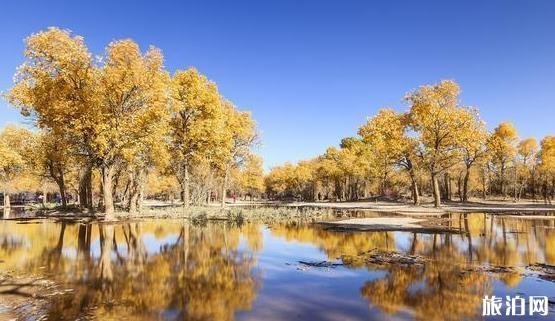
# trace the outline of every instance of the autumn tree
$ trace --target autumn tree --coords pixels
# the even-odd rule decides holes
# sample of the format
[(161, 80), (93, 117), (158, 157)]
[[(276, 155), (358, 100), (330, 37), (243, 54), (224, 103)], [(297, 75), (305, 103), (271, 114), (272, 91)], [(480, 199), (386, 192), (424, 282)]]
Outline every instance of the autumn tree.
[(485, 124), (479, 117), (477, 110), (468, 110), (469, 115), (466, 127), (461, 128), (459, 132), (457, 133), (459, 136), (461, 152), (464, 165), (464, 174), (462, 190), (462, 202), (468, 202), (469, 184), (471, 169), (476, 163), (484, 159), (487, 155), (487, 140), (489, 135), (485, 126)]
[(313, 187), (314, 169), (309, 161), (302, 161), (297, 164), (286, 163), (280, 166), (275, 167), (271, 169), (269, 174), (265, 178), (265, 184), (267, 193), (269, 196), (280, 197), (290, 197), (306, 199), (311, 197), (313, 193)]
[(550, 203), (555, 193), (555, 136), (546, 136), (541, 142), (541, 150), (539, 154), (540, 166), (540, 170), (542, 174), (542, 185), (544, 199), (546, 203)]
[(32, 133), (27, 129), (11, 125), (2, 129), (0, 133), (0, 189), (3, 193), (4, 199), (4, 208), (10, 208), (10, 194), (12, 191), (12, 185), (17, 177), (25, 172), (28, 166), (25, 157), (25, 150), (28, 149), (30, 144), (32, 144)]
[(107, 219), (111, 218), (114, 211), (112, 181), (115, 169), (127, 156), (137, 161), (137, 154), (146, 153), (152, 145), (156, 143), (159, 124), (164, 120), (167, 110), (166, 80), (168, 76), (163, 67), (163, 59), (160, 50), (152, 47), (143, 55), (136, 43), (131, 40), (123, 40), (110, 43), (106, 50), (106, 62), (99, 71), (98, 104), (95, 111), (95, 124), (90, 146), (92, 158), (101, 171), (104, 209)]
[(59, 146), (68, 146), (63, 143), (65, 136), (60, 137), (52, 132), (43, 131), (37, 134), (34, 138), (34, 146), (29, 156), (29, 160), (32, 164), (32, 168), (38, 176), (52, 181), (57, 185), (63, 207), (67, 207), (67, 190), (68, 176), (71, 176), (70, 171), (72, 170), (74, 159), (70, 149), (64, 148), (59, 148)]
[(415, 153), (416, 141), (407, 134), (408, 128), (407, 115), (400, 114), (391, 109), (381, 109), (376, 116), (369, 119), (366, 124), (359, 128), (359, 134), (365, 143), (367, 143), (374, 156), (378, 161), (381, 169), (382, 183), (381, 189), (383, 194), (386, 188), (389, 173), (395, 166), (399, 166), (405, 169), (409, 174), (411, 181), (411, 192), (414, 205), (419, 205), (419, 194), (415, 171), (416, 154)]
[(497, 173), (498, 179), (499, 193), (506, 197), (507, 170), (511, 166), (516, 154), (516, 144), (518, 136), (517, 130), (511, 123), (503, 122), (495, 128), (488, 142), (488, 147), (491, 153), (492, 165)]
[[(72, 35), (69, 31), (56, 28), (51, 28), (32, 35), (25, 40), (25, 62), (19, 67), (15, 76), (15, 84), (6, 95), (10, 103), (18, 107), (23, 115), (33, 119), (37, 127), (45, 130), (56, 138), (56, 148), (71, 150), (74, 155), (83, 157), (84, 163), (80, 191), (90, 191), (92, 163), (89, 159), (91, 148), (91, 133), (95, 131), (94, 111), (98, 103), (97, 88), (97, 69), (87, 48), (82, 37)], [(82, 193), (80, 199), (84, 207), (92, 207), (92, 201), (87, 193)]]
[(453, 81), (443, 81), (438, 84), (429, 86), (423, 86), (414, 92), (407, 95), (405, 99), (411, 104), (410, 113), (411, 126), (418, 133), (419, 145), (419, 154), (423, 164), (430, 174), (434, 199), (434, 205), (438, 208), (441, 204), (441, 199), (438, 179), (438, 175), (444, 172), (455, 165), (460, 161), (461, 143), (459, 133), (470, 125), (474, 119), (473, 114), (470, 110), (459, 105), (458, 99), (460, 92), (458, 84)]
[(145, 194), (149, 195), (158, 196), (163, 196), (165, 200), (169, 200), (173, 203), (175, 195), (177, 195), (180, 190), (179, 185), (174, 175), (169, 175), (162, 170), (166, 167), (157, 167), (152, 171), (148, 172), (145, 182)]
[(538, 144), (535, 138), (532, 137), (521, 140), (517, 146), (517, 155), (515, 173), (514, 199), (516, 201), (520, 200), (522, 194), (526, 184), (529, 183), (532, 194), (534, 196), (535, 182), (536, 156), (538, 149)]
[(340, 143), (340, 149), (335, 160), (343, 176), (343, 189), (344, 194), (342, 198), (350, 200), (355, 200), (363, 196), (365, 192), (366, 182), (370, 177), (378, 176), (379, 168), (377, 158), (363, 141), (357, 137), (348, 137), (342, 139)]
[(222, 150), (223, 171), (222, 194), (221, 205), (224, 206), (230, 173), (233, 168), (237, 168), (244, 164), (251, 153), (251, 147), (256, 143), (258, 136), (256, 130), (256, 126), (249, 112), (238, 111), (233, 104), (228, 101), (222, 102), (223, 108), (224, 126), (223, 143), (219, 146)]
[(171, 169), (182, 187), (182, 198), (184, 206), (188, 206), (190, 201), (190, 174), (192, 166), (206, 156), (204, 153), (216, 149), (220, 133), (214, 131), (221, 112), (220, 98), (216, 85), (201, 74), (195, 69), (191, 68), (185, 71), (176, 71), (171, 81), (171, 89), (170, 150), (172, 154), (172, 159)]
[(318, 177), (327, 182), (333, 186), (333, 194), (335, 195), (335, 199), (345, 199), (345, 193), (344, 184), (343, 180), (345, 175), (344, 170), (344, 166), (341, 166), (341, 163), (345, 164), (344, 157), (342, 154), (341, 150), (335, 147), (329, 147), (325, 152), (319, 159), (319, 165), (316, 169), (316, 173)]
[(264, 175), (262, 165), (262, 159), (259, 155), (251, 154), (246, 158), (246, 160), (243, 165), (237, 170), (236, 174), (235, 181), (239, 188), (245, 195), (249, 195), (251, 198), (264, 192)]

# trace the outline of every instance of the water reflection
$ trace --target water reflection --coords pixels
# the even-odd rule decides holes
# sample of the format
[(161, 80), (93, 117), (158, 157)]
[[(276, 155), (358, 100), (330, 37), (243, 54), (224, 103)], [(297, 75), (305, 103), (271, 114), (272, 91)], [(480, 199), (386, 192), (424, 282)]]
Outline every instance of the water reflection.
[[(360, 291), (361, 295), (373, 306), (388, 314), (397, 314), (411, 311), (409, 319), (422, 320), (442, 320), (481, 319), (481, 298), (494, 292), (493, 281), (498, 280), (509, 288), (516, 288), (524, 277), (518, 272), (528, 265), (536, 263), (555, 264), (555, 219), (536, 220), (499, 217), (483, 214), (451, 214), (446, 217), (444, 224), (459, 231), (459, 234), (428, 234), (401, 232), (338, 232), (310, 226), (287, 224), (273, 228), (274, 233), (287, 239), (314, 244), (326, 254), (328, 260), (335, 260), (342, 256), (346, 265), (353, 268), (365, 268), (371, 271), (386, 271), (385, 277), (377, 277), (365, 282)], [(363, 257), (358, 255), (376, 249), (422, 256), (430, 259), (422, 265), (405, 266), (393, 265), (379, 265), (366, 263)], [(515, 267), (517, 272), (490, 274), (474, 267), (478, 266)], [(541, 292), (540, 295), (555, 294), (555, 292)]]
[[(204, 228), (193, 227), (186, 222), (160, 223), (146, 222), (117, 225), (104, 224), (96, 225), (44, 224), (16, 224), (11, 222), (0, 225), (0, 233), (3, 245), (0, 252), (3, 259), (2, 270), (14, 269), (34, 273), (44, 273), (56, 280), (72, 287), (74, 293), (65, 296), (52, 307), (49, 316), (50, 320), (73, 320), (83, 315), (103, 320), (119, 320), (123, 318), (141, 320), (232, 320), (235, 311), (249, 308), (255, 297), (258, 275), (252, 270), (256, 263), (254, 254), (261, 246), (261, 233), (257, 228), (249, 225), (241, 227), (230, 227), (223, 224), (212, 224)], [(240, 248), (241, 238), (245, 239), (245, 249)]]
[[(253, 224), (233, 225), (226, 223), (210, 223), (205, 226), (193, 226), (182, 220), (154, 220), (115, 224), (78, 224), (62, 222), (26, 221), (0, 221), (0, 270), (14, 270), (44, 275), (72, 289), (71, 293), (62, 296), (50, 306), (48, 320), (96, 319), (101, 320), (257, 320), (261, 318), (269, 320), (302, 318), (317, 319), (386, 319), (394, 315), (397, 319), (440, 320), (480, 319), (481, 298), (486, 295), (507, 293), (511, 289), (527, 294), (524, 284), (527, 278), (518, 273), (491, 274), (467, 269), (468, 266), (486, 265), (521, 267), (534, 263), (555, 264), (555, 220), (529, 220), (478, 214), (452, 214), (443, 222), (461, 233), (455, 234), (426, 234), (403, 232), (336, 232), (305, 224), (277, 224), (269, 227)], [(430, 258), (425, 264), (416, 266), (373, 265), (357, 258), (359, 254), (374, 249), (401, 252)], [(299, 271), (295, 266), (300, 259), (337, 260), (347, 256), (346, 266), (332, 270)], [(535, 279), (535, 290), (555, 293), (555, 284)], [(327, 309), (313, 309), (314, 302)]]

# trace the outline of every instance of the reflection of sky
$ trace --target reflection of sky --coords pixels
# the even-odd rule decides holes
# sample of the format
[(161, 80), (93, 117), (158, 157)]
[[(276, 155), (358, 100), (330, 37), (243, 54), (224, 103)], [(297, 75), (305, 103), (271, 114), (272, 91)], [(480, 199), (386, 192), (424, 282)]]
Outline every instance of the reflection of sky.
[[(321, 268), (301, 266), (298, 261), (318, 262), (328, 260), (328, 256), (316, 243), (295, 241), (273, 235), (271, 228), (261, 228), (263, 246), (259, 252), (251, 253), (245, 235), (240, 236), (239, 251), (249, 253), (255, 257), (257, 264), (251, 273), (260, 276), (260, 286), (251, 310), (236, 312), (237, 320), (263, 320), (267, 321), (280, 320), (411, 320), (411, 307), (406, 307), (402, 312), (392, 316), (382, 312), (361, 295), (361, 289), (367, 282), (387, 277), (387, 271), (369, 271), (364, 268), (358, 269), (341, 267), (329, 268)], [(513, 289), (493, 276), (493, 294), (504, 298), (505, 295), (519, 295), (526, 297), (533, 295), (548, 295), (555, 302), (555, 283), (545, 281), (533, 276), (524, 276)], [(147, 253), (151, 256), (158, 254), (161, 247), (175, 244), (178, 239), (178, 234), (169, 234), (161, 237), (152, 232), (143, 232), (141, 239)], [(48, 231), (58, 231), (60, 224), (44, 223), (45, 229), (34, 233), (33, 238), (26, 234), (14, 232), (8, 228), (3, 235), (6, 240), (31, 246), (33, 242), (40, 243), (42, 233)], [(67, 240), (76, 238), (75, 229), (65, 229), (65, 243), (62, 252), (63, 257), (72, 260), (80, 259), (76, 252), (76, 244)], [(413, 241), (413, 233), (405, 232), (394, 232), (396, 250), (403, 252), (409, 251)], [(452, 244), (464, 254), (468, 250), (468, 238), (463, 234), (451, 236)], [(426, 280), (415, 280), (408, 288), (409, 292), (431, 291)], [(534, 234), (529, 234), (529, 246), (539, 254), (544, 250), (545, 244), (535, 240)], [(516, 238), (521, 237), (519, 250), (526, 251), (524, 236), (510, 232), (507, 236), (507, 241), (516, 245)], [(118, 238), (118, 253), (123, 257), (127, 257), (127, 249), (125, 241), (120, 234), (116, 234)], [(100, 256), (100, 243), (97, 237), (91, 244), (91, 256), (97, 260)], [(432, 244), (434, 236), (430, 234), (418, 234), (418, 242)], [(482, 236), (473, 235), (471, 244), (476, 248), (487, 239)], [(501, 229), (495, 225), (494, 230), (496, 242), (503, 242)], [(163, 314), (170, 319), (180, 311), (168, 309)], [(445, 244), (445, 235), (437, 235), (438, 244)], [(173, 223), (170, 221), (156, 221), (161, 225)], [(116, 261), (116, 253), (112, 251), (112, 259)], [(551, 311), (551, 315), (555, 320), (555, 311)], [(536, 320), (549, 320), (549, 318), (539, 318)], [(369, 239), (372, 233), (367, 231)]]
[(151, 255), (154, 254), (159, 253), (162, 246), (167, 245), (171, 245), (176, 243), (178, 239), (178, 235), (174, 234), (168, 235), (162, 238), (158, 238), (152, 234), (145, 234), (141, 237), (145, 245), (147, 253)]
[(64, 247), (62, 250), (62, 255), (67, 258), (71, 259), (75, 259), (77, 256), (77, 249), (74, 247)]
[[(258, 255), (258, 268), (261, 272), (262, 279), (261, 286), (251, 310), (236, 313), (237, 320), (389, 320), (412, 320), (412, 313), (409, 307), (394, 315), (388, 315), (372, 305), (367, 299), (361, 296), (361, 289), (367, 282), (386, 277), (387, 271), (369, 271), (365, 269), (349, 269), (344, 267), (326, 268), (304, 267), (300, 269), (299, 261), (319, 262), (327, 260), (327, 255), (317, 246), (306, 242), (288, 241), (283, 237), (273, 236), (271, 229), (263, 228), (264, 247)], [(516, 288), (509, 288), (500, 281), (494, 281), (494, 294), (499, 296), (520, 294), (521, 296), (555, 294), (555, 284), (533, 277), (525, 277)], [(403, 252), (409, 251), (414, 233), (402, 232), (395, 232), (396, 250)], [(462, 252), (467, 251), (468, 239), (463, 235), (452, 235), (452, 244)], [(409, 285), (408, 292), (425, 291), (428, 286), (426, 278)], [(419, 242), (432, 242), (434, 237), (430, 234), (418, 234)], [(476, 236), (472, 241), (473, 245), (483, 240)], [(444, 235), (437, 235), (438, 243), (443, 241)]]
[(101, 250), (100, 245), (100, 241), (98, 238), (92, 242), (91, 243), (90, 249), (91, 257), (96, 258), (100, 257)]
[(370, 308), (367, 300), (361, 297), (360, 288), (366, 281), (384, 276), (386, 272), (370, 272), (361, 269), (357, 270), (348, 269), (343, 267), (327, 268), (316, 268), (312, 267), (300, 269), (299, 261), (315, 262), (327, 260), (327, 255), (314, 245), (293, 241), (287, 241), (282, 237), (276, 237), (272, 235), (271, 229), (263, 228), (264, 248), (258, 256), (258, 262), (259, 268), (262, 272), (262, 286), (258, 293), (252, 310), (248, 312), (240, 312), (236, 314), (238, 320), (368, 320), (368, 315), (376, 317), (382, 313)]
[(404, 232), (396, 232), (394, 235), (395, 242), (397, 250), (402, 251), (400, 252), (405, 252), (409, 251), (413, 236), (412, 233)]
[[(148, 254), (151, 255), (159, 253), (162, 246), (175, 244), (179, 236), (174, 234), (168, 235), (162, 238), (158, 238), (152, 234), (148, 233), (142, 235), (142, 241)], [(100, 240), (96, 239), (95, 241), (91, 243), (91, 255), (94, 259), (100, 257), (101, 250), (100, 245)], [(118, 242), (118, 252), (120, 256), (126, 257), (128, 252), (127, 247), (123, 240)], [(117, 258), (116, 253), (112, 253), (112, 259)]]
[[(514, 297), (519, 296), (526, 299), (527, 304), (528, 302), (527, 298), (530, 296), (548, 296), (550, 302), (555, 302), (555, 283), (543, 280), (536, 277), (526, 277), (521, 279), (520, 283), (516, 287), (512, 288), (507, 286), (500, 280), (495, 280), (493, 283), (494, 291), (494, 295), (501, 298), (505, 301), (506, 296)], [(544, 321), (551, 320), (555, 320), (555, 305), (551, 304), (550, 303), (548, 316), (541, 316), (537, 315), (533, 316), (526, 315), (525, 317), (515, 317), (514, 320), (539, 320)], [(485, 320), (507, 320), (506, 316), (499, 317), (489, 317)], [(505, 313), (504, 309), (501, 313)]]

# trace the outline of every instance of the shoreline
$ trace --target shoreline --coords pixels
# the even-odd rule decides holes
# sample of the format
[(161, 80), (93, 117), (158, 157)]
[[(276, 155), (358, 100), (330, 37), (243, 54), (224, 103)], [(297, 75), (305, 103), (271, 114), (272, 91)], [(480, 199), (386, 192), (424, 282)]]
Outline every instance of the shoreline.
[(487, 212), (493, 214), (503, 214), (519, 212), (529, 213), (532, 212), (552, 212), (555, 216), (555, 205), (544, 204), (529, 202), (516, 203), (504, 201), (471, 202), (463, 203), (459, 203), (451, 202), (443, 204), (440, 208), (436, 208), (431, 204), (426, 203), (419, 205), (415, 205), (408, 203), (392, 201), (353, 201), (351, 202), (298, 202), (282, 203), (284, 202), (273, 203), (274, 206), (282, 207), (317, 208), (322, 208), (342, 210), (350, 210), (371, 211), (404, 215), (411, 216), (437, 216), (450, 213), (460, 213)]
[[(521, 218), (555, 220), (555, 205), (541, 204), (529, 201), (523, 201), (519, 203), (504, 201), (493, 201), (460, 203), (450, 202), (443, 205), (439, 208), (435, 208), (432, 203), (426, 203), (416, 206), (410, 203), (397, 201), (361, 201), (339, 202), (295, 202), (273, 201), (239, 201), (235, 203), (227, 203), (224, 208), (217, 204), (211, 204), (184, 208), (179, 204), (172, 204), (155, 201), (146, 201), (140, 213), (132, 214), (122, 211), (116, 211), (114, 222), (128, 220), (150, 218), (158, 219), (173, 218), (179, 218), (204, 221), (209, 220), (245, 221), (257, 220), (264, 222), (303, 219), (322, 219), (325, 215), (329, 218), (338, 211), (357, 211), (390, 214), (400, 220), (404, 217), (425, 218), (438, 218), (443, 215), (451, 213), (484, 213), (515, 218)], [(22, 211), (27, 213), (23, 215), (13, 215), (5, 220), (46, 218), (103, 221), (104, 215), (101, 211), (91, 213), (74, 211), (57, 208), (47, 209), (18, 207)], [(336, 221), (338, 217), (327, 221)]]

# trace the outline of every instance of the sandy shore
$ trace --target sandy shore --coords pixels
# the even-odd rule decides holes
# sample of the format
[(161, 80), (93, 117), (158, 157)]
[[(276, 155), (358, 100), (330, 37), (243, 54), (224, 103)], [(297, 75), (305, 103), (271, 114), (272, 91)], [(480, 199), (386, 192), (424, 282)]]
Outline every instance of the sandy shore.
[(434, 222), (439, 220), (434, 218), (429, 219), (405, 217), (398, 217), (357, 218), (327, 222), (318, 223), (332, 230), (343, 231), (405, 231), (427, 233), (434, 233), (449, 232), (456, 233), (457, 231), (450, 230), (446, 227), (438, 224), (434, 224)]
[(439, 208), (435, 208), (432, 203), (426, 203), (419, 206), (415, 206), (409, 203), (377, 201), (379, 202), (369, 201), (361, 201), (357, 202), (290, 202), (288, 203), (276, 202), (272, 204), (276, 206), (297, 207), (308, 207), (355, 210), (359, 210), (394, 213), (412, 216), (436, 216), (448, 213), (488, 212), (513, 214), (518, 213), (553, 212), (551, 215), (555, 215), (555, 205), (547, 205), (528, 201), (526, 202), (515, 203), (507, 201), (489, 201), (462, 203), (448, 203), (443, 205)]

